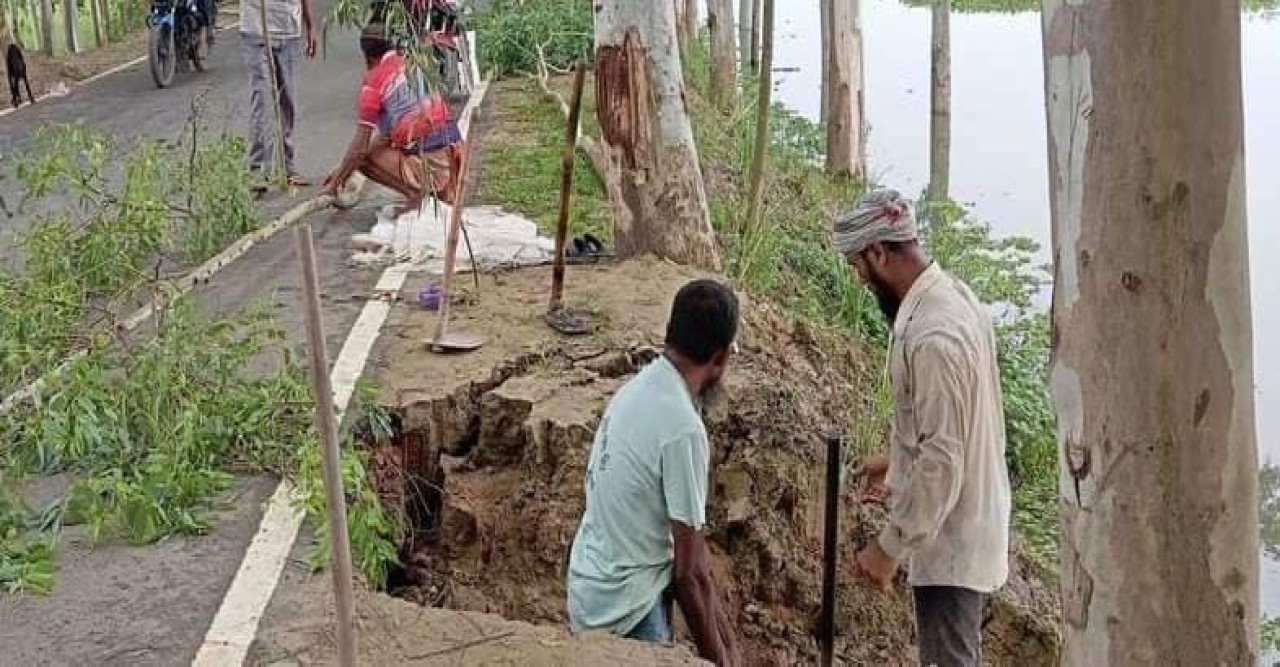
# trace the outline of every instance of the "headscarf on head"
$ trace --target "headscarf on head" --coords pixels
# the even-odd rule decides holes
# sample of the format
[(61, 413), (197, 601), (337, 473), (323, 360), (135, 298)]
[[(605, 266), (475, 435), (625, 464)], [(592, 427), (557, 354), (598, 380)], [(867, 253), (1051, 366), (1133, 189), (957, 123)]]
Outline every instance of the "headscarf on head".
[(915, 218), (909, 201), (903, 199), (898, 191), (886, 189), (871, 192), (863, 196), (853, 208), (837, 217), (833, 224), (833, 245), (844, 256), (856, 255), (875, 243), (912, 241), (918, 238)]

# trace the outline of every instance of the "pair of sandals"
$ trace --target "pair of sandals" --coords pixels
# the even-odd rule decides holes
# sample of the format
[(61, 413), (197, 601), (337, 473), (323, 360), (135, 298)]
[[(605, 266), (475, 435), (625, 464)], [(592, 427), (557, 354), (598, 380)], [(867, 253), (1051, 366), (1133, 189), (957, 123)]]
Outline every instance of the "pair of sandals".
[(581, 262), (593, 262), (613, 255), (606, 248), (603, 242), (591, 233), (587, 233), (582, 236), (573, 238), (565, 250), (566, 260), (575, 260)]

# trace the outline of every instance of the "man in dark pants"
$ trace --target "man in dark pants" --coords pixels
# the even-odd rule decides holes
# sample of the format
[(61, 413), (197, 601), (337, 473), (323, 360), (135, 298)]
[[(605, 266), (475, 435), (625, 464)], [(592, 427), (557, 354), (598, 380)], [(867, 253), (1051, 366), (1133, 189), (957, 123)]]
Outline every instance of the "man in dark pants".
[[(310, 183), (297, 171), (292, 136), (297, 107), (295, 72), (303, 57), (312, 58), (317, 53), (311, 0), (240, 0), (240, 29), (244, 59), (251, 72), (251, 108), (248, 156), (251, 169), (260, 174), (265, 166), (275, 159), (273, 144), (267, 142), (276, 132), (275, 113), (279, 113), (279, 132), (283, 150), (284, 165), (273, 164), (273, 168), (285, 167), (290, 185), (305, 186)], [(279, 96), (273, 95), (271, 82), (273, 68)], [(261, 7), (264, 1), (268, 1), (265, 26)], [(254, 185), (255, 190), (265, 190), (265, 183)], [(266, 47), (267, 36), (270, 36), (270, 54)]]
[(889, 362), (894, 408), (889, 453), (871, 457), (859, 468), (869, 497), (889, 503), (889, 519), (878, 539), (858, 554), (857, 563), (864, 575), (889, 590), (900, 563), (909, 560), (909, 581), (914, 591), (921, 664), (943, 667), (976, 667), (981, 664), (981, 635), (985, 597), (1006, 582), (1008, 568), (1009, 481), (1005, 461), (1005, 429), (993, 326), (987, 309), (964, 283), (942, 271), (920, 246), (910, 205), (892, 190), (867, 194), (856, 207), (834, 223), (834, 244), (876, 298), (893, 328)]

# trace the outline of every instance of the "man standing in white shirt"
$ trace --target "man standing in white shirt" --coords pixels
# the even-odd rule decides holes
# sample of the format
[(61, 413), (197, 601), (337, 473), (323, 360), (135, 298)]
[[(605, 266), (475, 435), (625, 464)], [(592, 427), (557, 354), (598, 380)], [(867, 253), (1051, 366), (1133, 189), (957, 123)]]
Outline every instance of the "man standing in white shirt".
[(888, 501), (889, 519), (878, 539), (857, 556), (858, 569), (883, 588), (890, 588), (900, 563), (909, 562), (909, 581), (914, 593), (921, 664), (943, 667), (976, 667), (981, 664), (981, 629), (985, 597), (1005, 583), (1008, 572), (1010, 492), (1005, 456), (1005, 429), (994, 331), (989, 312), (968, 287), (936, 266), (920, 245), (911, 206), (894, 190), (871, 193), (834, 223), (834, 245), (877, 299), (893, 330), (889, 361), (894, 410), (888, 455), (873, 456), (860, 467), (872, 497)]
[[(284, 165), (271, 165), (275, 168), (285, 167), (290, 185), (305, 186), (310, 183), (296, 170), (294, 146), (292, 136), (297, 109), (295, 72), (303, 56), (313, 58), (316, 51), (312, 0), (241, 0), (239, 25), (244, 59), (252, 74), (250, 129), (248, 144), (248, 157), (250, 169), (261, 176), (264, 167), (275, 157), (272, 145), (267, 140), (275, 134), (275, 114), (278, 108)], [(278, 88), (278, 98), (273, 96), (271, 82), (273, 68)], [(263, 2), (267, 3), (265, 26), (262, 11)], [(270, 55), (266, 48), (266, 35), (270, 35)], [(254, 189), (265, 190), (265, 185), (257, 184)]]

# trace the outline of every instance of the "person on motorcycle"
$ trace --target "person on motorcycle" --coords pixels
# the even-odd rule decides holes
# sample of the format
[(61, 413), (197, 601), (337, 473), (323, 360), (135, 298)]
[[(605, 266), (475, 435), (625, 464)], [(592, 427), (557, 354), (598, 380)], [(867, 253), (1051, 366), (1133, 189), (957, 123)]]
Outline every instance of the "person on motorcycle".
[(367, 69), (358, 98), (356, 130), (341, 162), (325, 179), (325, 192), (334, 195), (354, 172), (359, 171), (371, 180), (395, 191), (406, 199), (401, 212), (417, 208), (429, 189), (441, 201), (452, 204), (461, 160), (462, 136), (447, 104), (438, 94), (422, 96), (411, 82), (406, 60), (395, 48), (384, 23), (370, 23), (362, 32), (360, 43)]

